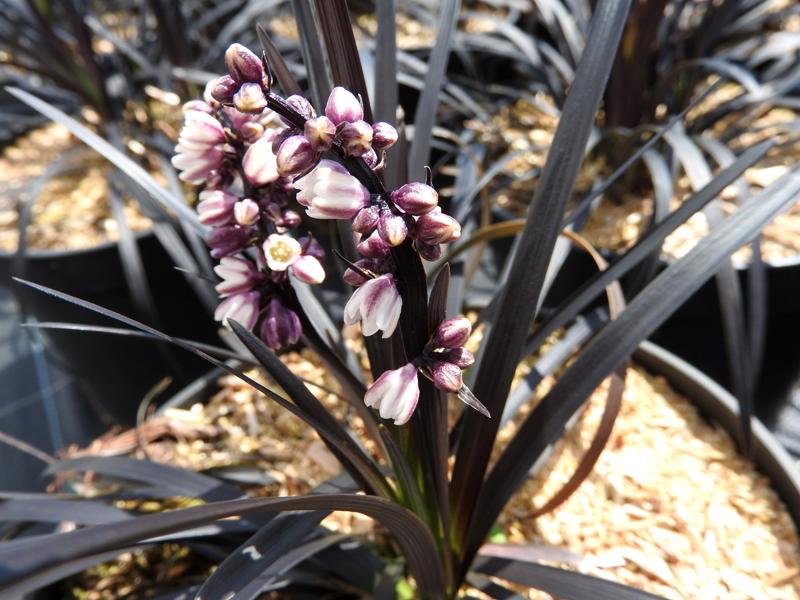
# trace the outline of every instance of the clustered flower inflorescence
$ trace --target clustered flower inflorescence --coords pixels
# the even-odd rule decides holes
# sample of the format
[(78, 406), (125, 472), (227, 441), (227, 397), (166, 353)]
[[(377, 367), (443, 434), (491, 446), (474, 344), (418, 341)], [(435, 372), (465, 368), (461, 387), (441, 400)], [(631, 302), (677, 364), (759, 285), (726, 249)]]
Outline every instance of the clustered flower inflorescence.
[[(363, 172), (377, 178), (385, 162), (385, 152), (399, 139), (396, 129), (386, 122), (366, 123), (361, 100), (342, 87), (333, 88), (322, 115), (317, 115), (309, 100), (296, 94), (283, 99), (271, 91), (271, 78), (264, 61), (243, 46), (234, 43), (224, 54), (228, 74), (208, 83), (203, 100), (185, 104), (185, 121), (173, 161), (183, 180), (206, 187), (199, 195), (199, 222), (212, 227), (207, 239), (212, 257), (220, 261), (215, 270), (222, 280), (216, 288), (222, 299), (215, 316), (224, 323), (231, 318), (252, 330), (260, 320), (259, 337), (273, 349), (296, 343), (303, 331), (288, 278), (318, 285), (325, 279), (323, 248), (311, 235), (297, 237), (291, 233), (302, 225), (302, 217), (289, 206), (293, 195), (310, 219), (349, 219), (360, 258), (345, 269), (344, 280), (357, 288), (345, 307), (344, 320), (350, 326), (359, 322), (366, 337), (380, 331), (385, 339), (393, 335), (403, 310), (392, 249), (412, 239), (414, 248), (424, 260), (437, 260), (442, 254), (441, 246), (459, 239), (461, 226), (438, 206), (438, 193), (429, 183), (410, 182), (389, 193), (382, 183), (366, 188)], [(461, 317), (443, 322), (421, 355), (406, 366), (382, 374), (367, 392), (366, 403), (379, 409), (381, 416), (402, 425), (411, 417), (418, 398), (417, 372), (426, 375), (441, 390), (458, 393), (464, 389), (460, 371), (470, 365), (473, 357), (462, 345), (469, 333), (469, 321)], [(353, 161), (363, 171), (361, 179), (350, 172)]]

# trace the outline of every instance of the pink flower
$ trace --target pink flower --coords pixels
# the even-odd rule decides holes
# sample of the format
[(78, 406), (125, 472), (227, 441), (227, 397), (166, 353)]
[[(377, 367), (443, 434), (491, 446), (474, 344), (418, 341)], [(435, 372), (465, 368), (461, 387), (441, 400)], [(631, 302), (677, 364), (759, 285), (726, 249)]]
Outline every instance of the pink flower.
[(320, 284), (325, 278), (324, 268), (318, 258), (309, 254), (304, 254), (300, 243), (291, 236), (282, 234), (271, 234), (263, 244), (264, 255), (268, 266), (273, 272), (282, 272), (290, 269), (291, 274), (301, 281), (311, 284)]
[(184, 125), (180, 132), (178, 142), (175, 148), (176, 153), (171, 162), (175, 168), (181, 171), (179, 178), (194, 184), (202, 184), (221, 166), (223, 158), (222, 146), (226, 140), (222, 125), (213, 116), (200, 110), (188, 110), (185, 115)]
[(222, 322), (227, 328), (229, 319), (233, 320), (239, 323), (248, 330), (253, 328), (258, 318), (261, 293), (254, 291), (253, 291), (233, 295), (226, 298), (218, 305), (214, 315), (215, 320)]
[(386, 371), (379, 377), (367, 391), (364, 398), (365, 404), (370, 407), (378, 409), (381, 418), (394, 420), (394, 425), (402, 425), (408, 422), (416, 407), (420, 394), (417, 375), (417, 368), (410, 363), (398, 369)]
[(277, 161), (276, 156), (273, 151), (273, 142), (270, 136), (264, 136), (248, 148), (242, 160), (242, 165), (245, 176), (251, 185), (258, 187), (274, 182), (279, 176), (277, 168)]
[(214, 287), (218, 293), (223, 297), (250, 291), (258, 283), (263, 279), (263, 275), (259, 272), (254, 264), (249, 260), (243, 258), (227, 256), (221, 259), (219, 264), (214, 269), (215, 273), (223, 280)]
[(311, 218), (326, 219), (352, 219), (361, 209), (369, 204), (370, 195), (366, 188), (342, 166), (330, 160), (323, 160), (309, 173), (295, 182), (294, 186), (298, 191), (297, 198), (298, 202), (307, 208), (307, 213)]
[(396, 286), (394, 278), (390, 273), (370, 280), (357, 289), (346, 304), (344, 312), (344, 320), (349, 326), (361, 321), (363, 335), (367, 336), (372, 335), (379, 330), (383, 331), (383, 338), (389, 338), (396, 328), (402, 309), (402, 300)]
[(224, 190), (218, 189), (203, 190), (199, 195), (199, 202), (197, 206), (198, 217), (200, 222), (205, 225), (218, 226), (225, 225), (233, 220), (234, 212), (234, 206), (239, 201), (238, 197)]

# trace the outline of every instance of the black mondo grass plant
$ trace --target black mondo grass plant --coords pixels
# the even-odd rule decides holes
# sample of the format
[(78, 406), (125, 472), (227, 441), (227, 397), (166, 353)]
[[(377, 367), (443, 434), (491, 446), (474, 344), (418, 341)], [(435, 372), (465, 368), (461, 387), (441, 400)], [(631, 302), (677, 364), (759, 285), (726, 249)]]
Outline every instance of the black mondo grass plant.
[[(7, 541), (0, 543), (0, 591), (13, 596), (33, 591), (128, 550), (177, 539), (220, 564), (201, 586), (178, 591), (196, 598), (253, 598), (274, 589), (356, 597), (394, 597), (400, 581), (419, 598), (466, 598), (473, 587), (499, 599), (515, 593), (489, 576), (566, 598), (654, 598), (652, 594), (536, 561), (521, 547), (509, 555), (481, 548), (503, 509), (593, 390), (611, 376), (608, 405), (619, 406), (628, 356), (742, 245), (752, 240), (769, 220), (793, 204), (800, 190), (800, 173), (795, 169), (743, 204), (687, 255), (673, 263), (624, 304), (614, 283), (652, 254), (670, 232), (720, 194), (769, 149), (769, 142), (744, 150), (676, 211), (652, 227), (635, 246), (582, 284), (573, 296), (543, 319), (538, 314), (570, 196), (604, 92), (631, 2), (616, 0), (598, 2), (529, 212), (493, 301), (478, 315), (484, 341), (474, 357), (463, 347), (473, 324), (460, 315), (463, 279), (450, 271), (442, 245), (467, 245), (453, 211), (442, 208), (429, 171), (407, 167), (427, 162), (431, 138), (422, 132), (409, 141), (395, 113), (395, 71), (377, 68), (374, 113), (344, 1), (316, 1), (316, 26), (310, 3), (296, 2), (307, 68), (318, 93), (309, 100), (268, 38), (262, 32), (263, 55), (233, 43), (224, 54), (228, 73), (210, 83), (202, 100), (190, 101), (173, 163), (184, 180), (201, 187), (197, 216), (181, 209), (177, 216), (205, 235), (216, 265), (217, 317), (237, 336), (232, 351), (174, 338), (118, 313), (28, 281), (30, 286), (116, 320), (130, 329), (106, 331), (166, 340), (234, 374), (315, 429), (342, 466), (343, 474), (303, 497), (249, 498), (225, 481), (144, 461), (97, 457), (52, 463), (48, 471), (87, 471), (122, 483), (121, 491), (89, 500), (74, 495), (13, 497), (0, 504), (0, 521), (8, 522)], [(579, 317), (609, 287), (611, 317), (604, 320), (492, 462), (500, 423), (536, 382), (529, 378), (513, 387), (517, 364), (539, 350), (550, 333)], [(376, 450), (373, 454), (351, 432), (349, 424), (330, 413), (274, 352), (300, 342), (312, 349), (340, 382), (345, 398), (363, 421)], [(316, 291), (338, 264), (343, 266), (346, 290), (345, 323), (360, 323), (373, 381), (366, 385)], [(55, 109), (19, 89), (11, 93), (67, 126), (160, 201), (174, 208), (180, 204), (120, 152)], [(371, 517), (386, 534), (354, 544), (319, 525), (330, 511), (355, 511)], [(195, 506), (150, 515), (118, 509), (109, 502), (132, 495), (199, 498)], [(283, 391), (279, 394), (223, 360), (234, 357), (262, 367)], [(433, 122), (438, 93), (422, 95), (414, 124)], [(76, 522), (70, 531), (23, 536), (30, 523)], [(308, 232), (314, 220), (332, 221), (331, 249)], [(382, 14), (376, 46), (393, 45), (392, 15)], [(454, 428), (448, 429), (448, 407), (454, 395), (465, 405)], [(581, 483), (578, 475), (547, 506), (552, 510)], [(440, 91), (444, 72), (432, 69), (428, 89)], [(588, 453), (582, 463), (591, 467), (598, 453)], [(457, 13), (458, 1), (442, 8)]]

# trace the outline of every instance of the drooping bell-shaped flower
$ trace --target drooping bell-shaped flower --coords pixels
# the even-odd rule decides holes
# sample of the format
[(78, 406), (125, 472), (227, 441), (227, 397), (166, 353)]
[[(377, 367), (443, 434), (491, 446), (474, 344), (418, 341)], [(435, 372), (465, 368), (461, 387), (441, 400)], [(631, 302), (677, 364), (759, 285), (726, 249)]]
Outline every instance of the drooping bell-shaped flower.
[(297, 343), (302, 333), (302, 327), (298, 315), (292, 310), (286, 307), (279, 298), (274, 297), (268, 303), (265, 315), (262, 321), (259, 333), (261, 338), (270, 348), (277, 349)]
[(259, 272), (253, 262), (244, 258), (227, 256), (222, 258), (217, 266), (214, 267), (214, 272), (223, 280), (214, 287), (221, 297), (226, 297), (232, 295), (250, 291), (257, 284), (263, 279), (263, 274)]
[(398, 322), (402, 309), (402, 300), (396, 285), (394, 278), (391, 274), (385, 274), (368, 281), (356, 290), (346, 304), (344, 312), (344, 320), (346, 324), (351, 325), (361, 321), (362, 334), (366, 336), (373, 335), (379, 330), (383, 332), (382, 338), (388, 338), (393, 334)]
[(233, 320), (239, 323), (248, 330), (253, 328), (257, 321), (261, 296), (259, 292), (255, 291), (252, 291), (228, 296), (218, 305), (214, 315), (215, 320), (223, 323), (223, 325), (228, 326), (228, 319)]
[(222, 163), (224, 156), (221, 146), (225, 141), (225, 134), (222, 126), (214, 117), (207, 113), (199, 110), (188, 110), (185, 115), (184, 125), (180, 132), (174, 155), (171, 162), (175, 168), (181, 171), (179, 179), (195, 184), (202, 184), (218, 170)]
[(238, 201), (238, 197), (224, 190), (218, 189), (210, 189), (200, 192), (197, 208), (199, 222), (205, 225), (218, 226), (224, 225), (234, 220), (234, 207)]
[(246, 178), (252, 186), (259, 187), (273, 182), (278, 179), (279, 175), (277, 168), (277, 160), (273, 150), (273, 141), (266, 136), (261, 138), (247, 149), (242, 161), (242, 167)]
[(363, 109), (358, 99), (349, 91), (342, 87), (337, 86), (333, 88), (328, 99), (325, 110), (325, 115), (336, 125), (345, 122), (351, 123), (356, 121), (363, 120), (364, 116)]
[(381, 417), (385, 419), (393, 419), (395, 425), (403, 425), (410, 419), (417, 405), (420, 393), (418, 379), (417, 368), (410, 363), (398, 369), (386, 371), (380, 376), (366, 392), (364, 399), (366, 405), (378, 410)]
[(332, 161), (322, 160), (311, 172), (294, 182), (294, 187), (298, 190), (297, 201), (307, 208), (306, 212), (311, 218), (326, 219), (352, 219), (360, 209), (369, 204), (370, 195), (366, 188), (342, 166)]

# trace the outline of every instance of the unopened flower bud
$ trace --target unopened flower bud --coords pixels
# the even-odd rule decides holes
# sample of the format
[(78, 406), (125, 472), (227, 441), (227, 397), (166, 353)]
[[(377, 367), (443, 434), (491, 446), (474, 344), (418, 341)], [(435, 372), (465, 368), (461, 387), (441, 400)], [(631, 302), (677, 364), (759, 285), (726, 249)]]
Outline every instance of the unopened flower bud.
[(255, 83), (244, 83), (234, 95), (233, 100), (234, 107), (239, 111), (243, 113), (260, 113), (267, 105), (267, 100), (259, 84)]
[(304, 136), (298, 135), (294, 135), (284, 141), (277, 153), (277, 165), (278, 173), (282, 176), (294, 176), (304, 172), (312, 167), (318, 156), (310, 142)]
[(375, 169), (378, 165), (378, 157), (374, 149), (370, 148), (369, 150), (360, 157), (366, 164), (370, 169)]
[(326, 253), (322, 245), (314, 237), (308, 236), (301, 236), (298, 241), (303, 249), (303, 254), (315, 257), (320, 261), (324, 261), (326, 257)]
[(322, 116), (307, 120), (304, 126), (304, 134), (306, 138), (317, 152), (323, 152), (330, 149), (336, 134), (336, 127), (328, 117)]
[(369, 258), (382, 258), (388, 256), (390, 253), (390, 246), (382, 238), (376, 230), (367, 239), (360, 242), (357, 246), (358, 252), (363, 256)]
[(416, 240), (414, 245), (417, 251), (422, 258), (427, 261), (432, 262), (440, 259), (443, 253), (440, 245), (436, 244), (432, 245), (418, 240)]
[(461, 228), (459, 223), (451, 217), (443, 213), (434, 211), (423, 215), (418, 218), (416, 222), (415, 232), (418, 240), (431, 245), (442, 243), (449, 243), (459, 239), (461, 232)]
[(362, 120), (364, 116), (363, 109), (358, 99), (350, 92), (342, 87), (335, 87), (332, 91), (328, 99), (325, 110), (325, 114), (333, 123), (337, 125), (344, 122), (352, 122)]
[(381, 210), (378, 226), (378, 231), (381, 237), (390, 246), (397, 246), (403, 243), (407, 236), (408, 230), (404, 218), (400, 215), (393, 214), (390, 209), (385, 208)]
[(396, 129), (390, 124), (383, 122), (377, 122), (372, 125), (373, 136), (372, 139), (372, 146), (375, 150), (380, 151), (386, 150), (395, 144), (398, 139), (398, 134)]
[(252, 225), (259, 219), (260, 209), (257, 203), (253, 200), (249, 198), (245, 198), (234, 205), (233, 209), (235, 221), (240, 225)]
[(406, 213), (417, 216), (428, 213), (438, 205), (438, 194), (434, 188), (423, 183), (417, 182), (412, 182), (404, 185), (398, 189), (392, 192), (391, 197), (393, 203)]
[(239, 84), (229, 75), (225, 75), (212, 81), (209, 85), (209, 93), (213, 99), (223, 104), (228, 104), (232, 103), (234, 95), (239, 88)]
[(254, 143), (260, 139), (264, 133), (264, 127), (260, 123), (249, 121), (251, 122), (244, 122), (238, 130), (244, 141), (248, 143)]
[(228, 326), (228, 321), (233, 320), (240, 324), (248, 330), (253, 328), (257, 321), (261, 296), (260, 292), (254, 291), (231, 295), (226, 298), (220, 303), (215, 312), (214, 317), (215, 321), (221, 321), (223, 325)]
[(283, 210), (281, 213), (279, 218), (275, 221), (276, 226), (286, 229), (293, 229), (299, 226), (302, 222), (301, 216), (296, 212), (292, 210)]
[(372, 129), (369, 124), (362, 120), (346, 123), (341, 129), (339, 136), (343, 150), (349, 155), (359, 157), (365, 154), (371, 149), (372, 135)]
[(474, 363), (475, 359), (472, 352), (463, 347), (457, 347), (449, 350), (445, 353), (442, 356), (444, 360), (457, 366), (462, 369), (465, 369), (469, 367)]
[(465, 316), (458, 316), (446, 320), (440, 323), (435, 332), (433, 339), (434, 346), (448, 348), (457, 348), (463, 346), (468, 339), (471, 333), (471, 323)]
[(206, 240), (208, 245), (212, 249), (210, 254), (214, 258), (219, 258), (240, 252), (246, 247), (250, 239), (251, 233), (251, 228), (234, 225), (226, 225), (212, 229)]
[(259, 187), (275, 181), (279, 176), (277, 168), (277, 160), (272, 148), (273, 142), (263, 137), (249, 147), (244, 156), (242, 162), (242, 167), (247, 180), (253, 187)]
[(443, 361), (436, 361), (430, 369), (433, 382), (436, 387), (441, 390), (454, 393), (458, 392), (463, 384), (462, 373), (461, 369), (457, 366), (451, 363)]
[(238, 43), (234, 43), (228, 47), (225, 53), (225, 65), (232, 79), (239, 83), (253, 83), (260, 84), (264, 78), (265, 73), (263, 65), (260, 58), (246, 47)]
[[(290, 106), (297, 113), (306, 120), (314, 118), (317, 114), (308, 99), (302, 96), (295, 94), (285, 99), (286, 104)], [(289, 126), (293, 126), (293, 123), (282, 117), (281, 120)]]
[(224, 225), (232, 221), (234, 217), (233, 213), (234, 207), (238, 201), (238, 197), (224, 190), (218, 189), (211, 189), (200, 192), (197, 208), (199, 222), (204, 225), (219, 226)]
[(349, 267), (344, 271), (342, 276), (343, 280), (348, 284), (357, 287), (362, 285), (368, 281), (368, 279), (358, 272)]
[(260, 337), (270, 348), (277, 349), (297, 343), (302, 333), (302, 327), (298, 315), (292, 310), (284, 306), (278, 298), (273, 298), (269, 303), (263, 320), (260, 327)]
[(377, 228), (380, 217), (380, 208), (376, 205), (371, 205), (361, 209), (356, 215), (352, 222), (352, 230), (363, 235), (369, 235)]
[(291, 267), (292, 274), (298, 279), (303, 282), (316, 285), (322, 283), (326, 276), (324, 268), (319, 260), (313, 256), (307, 255), (302, 255), (295, 260)]

